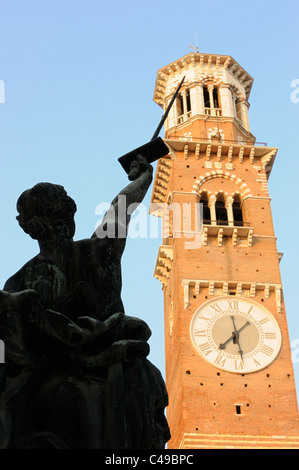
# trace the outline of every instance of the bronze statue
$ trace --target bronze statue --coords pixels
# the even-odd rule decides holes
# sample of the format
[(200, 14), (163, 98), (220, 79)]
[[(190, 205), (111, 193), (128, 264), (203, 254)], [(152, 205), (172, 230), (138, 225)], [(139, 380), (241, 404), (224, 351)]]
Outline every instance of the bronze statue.
[[(95, 232), (90, 239), (74, 241), (76, 204), (67, 194), (63, 187), (48, 183), (40, 183), (22, 194), (17, 203), (18, 221), (23, 230), (39, 243), (40, 252), (7, 281), (0, 295), (0, 337), (5, 343), (5, 363), (0, 365), (0, 449), (131, 449), (162, 449), (170, 437), (164, 410), (167, 405), (167, 394), (164, 382), (158, 369), (148, 361), (150, 329), (144, 321), (125, 315), (121, 297), (121, 259), (126, 243), (126, 236), (119, 236), (120, 231), (126, 235), (130, 217), (126, 216), (123, 227), (118, 224), (118, 197), (113, 200), (99, 230), (113, 225), (114, 238), (99, 238)], [(139, 204), (143, 199), (152, 180), (152, 167), (140, 153), (134, 160), (129, 173), (129, 179), (134, 180), (118, 195), (125, 196), (126, 207), (133, 203)]]

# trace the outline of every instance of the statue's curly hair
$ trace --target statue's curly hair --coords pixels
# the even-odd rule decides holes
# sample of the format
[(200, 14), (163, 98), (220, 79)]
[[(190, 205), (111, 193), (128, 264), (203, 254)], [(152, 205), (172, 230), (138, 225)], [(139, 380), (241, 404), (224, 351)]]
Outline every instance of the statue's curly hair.
[[(34, 187), (23, 192), (17, 202), (17, 208), (19, 215), (16, 217), (23, 230), (33, 238), (39, 240), (49, 238), (55, 232), (64, 230), (64, 235), (71, 239), (75, 232), (74, 215), (77, 209), (76, 205), (73, 199), (68, 196), (63, 186), (50, 183), (37, 183)], [(69, 232), (65, 234), (66, 229)]]

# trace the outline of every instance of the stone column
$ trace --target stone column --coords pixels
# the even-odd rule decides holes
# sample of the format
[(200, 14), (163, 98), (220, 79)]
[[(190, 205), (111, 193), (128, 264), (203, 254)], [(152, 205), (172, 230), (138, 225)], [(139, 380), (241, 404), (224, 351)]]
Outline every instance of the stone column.
[(250, 106), (248, 102), (244, 97), (241, 102), (241, 111), (243, 124), (245, 128), (248, 132), (250, 132), (250, 128), (248, 112), (249, 106)]
[(213, 195), (209, 197), (209, 203), (208, 203), (210, 210), (211, 221), (211, 225), (217, 225), (216, 212), (216, 197), (217, 196)]
[(208, 85), (209, 98), (210, 102), (211, 114), (213, 116), (215, 115), (214, 104), (213, 92), (214, 86), (212, 85)]
[(228, 196), (226, 199), (226, 203), (225, 205), (227, 210), (228, 224), (230, 226), (234, 226), (233, 206), (233, 204), (234, 200), (232, 196)]
[(220, 88), (220, 95), (222, 112), (222, 116), (234, 117), (234, 112), (233, 108), (232, 95), (229, 84), (222, 84)]
[(237, 112), (236, 102), (237, 98), (235, 95), (232, 95), (232, 99), (233, 113), (234, 117), (238, 118), (236, 117), (238, 117)]
[(204, 115), (205, 113), (204, 96), (203, 89), (203, 85), (201, 84), (198, 85), (199, 103), (199, 114), (200, 114)]
[(187, 101), (186, 90), (183, 90), (181, 93), (183, 100), (183, 108), (182, 113), (184, 117), (183, 118), (184, 122), (187, 118), (187, 115), (186, 117), (187, 111)]
[[(169, 112), (169, 113), (166, 123), (167, 121), (167, 129), (168, 129), (175, 126), (177, 121), (176, 120), (176, 110), (177, 108), (176, 103), (174, 103)], [(172, 97), (170, 97), (167, 101), (166, 106), (164, 110), (165, 113), (165, 111)]]
[(193, 116), (199, 114), (199, 115), (203, 115), (205, 114), (204, 109), (204, 105), (203, 86), (200, 84), (198, 84), (190, 89), (191, 110)]
[(174, 125), (176, 126), (178, 123), (178, 98), (176, 98), (175, 102), (174, 102), (172, 107), (174, 111), (174, 121), (175, 119)]

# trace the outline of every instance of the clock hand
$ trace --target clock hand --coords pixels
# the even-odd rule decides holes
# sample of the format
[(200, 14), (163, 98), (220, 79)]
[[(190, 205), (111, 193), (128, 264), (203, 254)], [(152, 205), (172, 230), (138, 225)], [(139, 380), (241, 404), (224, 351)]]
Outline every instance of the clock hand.
[[(234, 330), (233, 334), (234, 338), (233, 337), (234, 344), (238, 343), (237, 344), (239, 348), (239, 351), (238, 351), (241, 357), (242, 363), (243, 361), (243, 351), (242, 351), (239, 339), (239, 334), (241, 330), (241, 327), (238, 331), (236, 328), (234, 316), (231, 316), (232, 322), (233, 322)], [(242, 326), (246, 326), (249, 322), (248, 322)]]
[(238, 343), (239, 345), (239, 333), (237, 329), (236, 328), (234, 316), (229, 317), (232, 319), (234, 329), (233, 334), (233, 342), (234, 344)]
[[(224, 343), (220, 343), (219, 348), (220, 349), (225, 349), (226, 344), (233, 340), (236, 342), (236, 337), (244, 328), (250, 324), (250, 323), (248, 320), (239, 330), (235, 330), (232, 334)], [(235, 324), (234, 327), (235, 328)]]
[[(225, 349), (226, 344), (232, 340), (235, 345), (238, 341), (238, 345), (239, 345), (239, 341), (238, 339), (239, 333), (236, 327), (234, 320), (234, 316), (229, 317), (232, 319), (233, 323), (234, 331), (232, 332), (232, 336), (226, 341), (224, 342), (226, 343), (221, 343), (219, 346), (220, 349)], [(239, 348), (241, 351), (240, 345)], [(241, 331), (241, 328), (240, 329)]]

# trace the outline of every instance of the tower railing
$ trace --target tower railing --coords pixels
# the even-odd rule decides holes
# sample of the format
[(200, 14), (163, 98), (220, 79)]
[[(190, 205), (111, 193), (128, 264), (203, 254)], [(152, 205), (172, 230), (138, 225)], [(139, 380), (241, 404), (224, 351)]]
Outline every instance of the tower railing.
[(191, 136), (186, 137), (171, 130), (168, 132), (171, 134), (171, 138), (167, 137), (166, 138), (166, 139), (173, 140), (178, 140), (185, 141), (183, 140), (194, 142), (211, 144), (218, 145), (225, 144), (229, 145), (236, 144), (242, 146), (247, 146), (245, 145), (251, 146), (266, 147), (269, 145), (265, 142), (259, 142), (255, 141), (255, 142), (248, 140), (242, 140), (242, 141), (230, 139), (219, 139), (219, 140), (212, 137), (208, 137), (204, 138), (201, 137)]
[(188, 112), (179, 116), (178, 116), (177, 120), (177, 124), (180, 124), (184, 122), (192, 116), (191, 111), (188, 111)]
[(250, 227), (250, 222), (240, 221), (234, 221), (230, 222), (227, 220), (219, 220), (221, 219), (215, 220), (207, 219), (203, 219), (203, 225), (216, 225), (223, 226), (242, 227)]
[(205, 113), (206, 115), (219, 117), (222, 116), (222, 112), (221, 108), (214, 108), (206, 107), (205, 109)]

